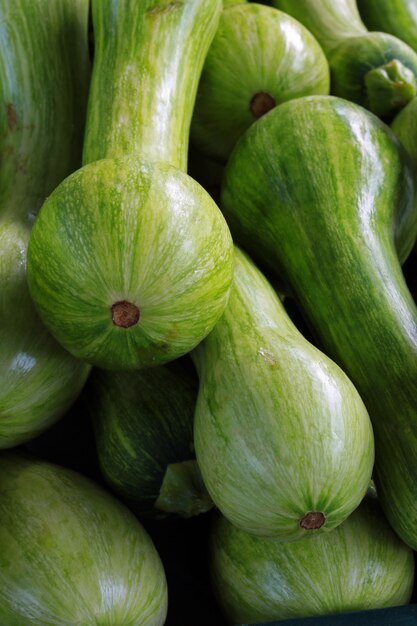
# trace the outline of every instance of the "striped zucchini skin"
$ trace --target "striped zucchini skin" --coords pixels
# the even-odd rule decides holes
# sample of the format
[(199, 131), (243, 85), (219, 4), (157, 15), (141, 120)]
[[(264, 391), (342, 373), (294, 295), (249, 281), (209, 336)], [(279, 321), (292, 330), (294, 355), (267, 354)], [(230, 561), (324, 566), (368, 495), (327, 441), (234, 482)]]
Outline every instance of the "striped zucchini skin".
[[(399, 39), (385, 33), (369, 33), (361, 20), (355, 0), (341, 0), (337, 2), (330, 0), (273, 0), (273, 5), (287, 12), (301, 21), (315, 36), (326, 52), (331, 72), (331, 93), (362, 105), (384, 119), (388, 119), (404, 106), (416, 95), (417, 85), (417, 56), (413, 49)], [(391, 61), (395, 62), (393, 71), (391, 65), (387, 66)]]
[(42, 0), (5, 0), (0, 7), (1, 36), (0, 41), (0, 105), (2, 112), (0, 119), (0, 188), (0, 327), (0, 448), (9, 448), (33, 437), (61, 416), (75, 399), (84, 383), (90, 368), (72, 357), (54, 340), (40, 320), (28, 292), (26, 281), (26, 265), (27, 247), (33, 220), (45, 198), (61, 180), (80, 165), (89, 71), (87, 40), (88, 1), (82, 0), (67, 0), (51, 3), (47, 11)]
[(413, 0), (357, 0), (358, 8), (362, 19), (369, 30), (387, 32), (397, 37), (405, 42), (417, 52), (417, 3)]
[[(226, 223), (216, 204), (197, 183), (171, 163), (184, 166), (182, 154), (187, 143), (193, 98), (204, 57), (212, 39), (221, 7), (220, 1), (205, 0), (126, 2), (99, 0), (93, 11), (97, 27), (97, 48), (87, 124), (84, 160), (99, 159), (87, 165), (63, 182), (44, 204), (34, 227), (29, 247), (28, 278), (30, 291), (42, 319), (55, 337), (73, 355), (102, 368), (117, 369), (141, 368), (165, 363), (190, 351), (208, 334), (226, 307), (233, 271), (232, 240)], [(172, 143), (173, 128), (183, 138)], [(161, 45), (164, 38), (176, 46)], [(172, 62), (178, 66), (171, 76)], [(115, 55), (112, 62), (106, 51)]]
[[(226, 307), (233, 270), (233, 251), (230, 232), (217, 206), (206, 191), (188, 176), (170, 165), (141, 161), (134, 155), (98, 161), (84, 166), (59, 185), (43, 206), (33, 229), (28, 252), (28, 284), (41, 315), (58, 341), (71, 353), (102, 368), (123, 369), (148, 367), (172, 360), (189, 351), (207, 335)], [(112, 318), (112, 302), (129, 301), (140, 309), (140, 322), (127, 328), (114, 325)]]
[(272, 0), (272, 5), (292, 16), (306, 26), (319, 42), (326, 54), (327, 54), (342, 41), (349, 37), (356, 37), (367, 34), (367, 29), (361, 19), (357, 6), (356, 0), (313, 0)]
[[(177, 474), (188, 460), (187, 467), (192, 467), (192, 461), (195, 457), (193, 439), (193, 425), (197, 388), (196, 382), (173, 364), (172, 368), (161, 366), (143, 371), (127, 372), (116, 372), (94, 369), (87, 384), (85, 396), (89, 412), (94, 424), (98, 455), (101, 469), (105, 478), (113, 490), (136, 512), (164, 516), (159, 497), (167, 472)], [(197, 489), (193, 483), (181, 484), (180, 492), (174, 495), (179, 497), (174, 503), (174, 512), (187, 517), (211, 508), (211, 502), (205, 490)], [(164, 498), (170, 495), (164, 492)]]
[(4, 453), (0, 458), (0, 617), (2, 626), (90, 626), (94, 624), (105, 626), (120, 624), (128, 626), (162, 626), (166, 617), (167, 601), (166, 579), (161, 561), (149, 536), (131, 513), (111, 496), (92, 482), (72, 471), (50, 464)]
[(270, 108), (281, 102), (305, 95), (329, 94), (330, 78), (327, 60), (317, 41), (302, 24), (288, 15), (273, 8), (255, 4), (242, 4), (223, 11), (219, 26), (207, 56), (199, 85), (191, 129), (191, 140), (200, 151), (219, 161), (226, 161), (237, 140), (254, 121)]
[[(359, 504), (365, 493), (372, 473), (374, 454), (372, 427), (366, 409), (354, 386), (336, 364), (305, 340), (290, 320), (277, 295), (261, 273), (243, 253), (236, 249), (234, 284), (226, 311), (212, 332), (193, 353), (200, 377), (200, 386), (195, 415), (194, 436), (197, 460), (205, 483), (214, 502), (231, 523), (247, 532), (283, 541), (299, 539), (307, 535), (330, 531), (344, 520)], [(324, 524), (307, 530), (302, 519), (312, 511), (324, 515)]]
[(222, 6), (222, 0), (123, 0), (93, 0), (92, 7), (95, 38), (95, 56), (89, 102), (83, 158), (84, 163), (134, 152), (152, 161), (163, 161), (185, 171), (187, 166), (188, 136), (198, 83), (206, 54), (217, 28)]
[(219, 514), (214, 520), (210, 538), (210, 566), (212, 583), (220, 606), (232, 624), (254, 623), (339, 613), (401, 605), (409, 602), (413, 586), (414, 572), (413, 552), (397, 537), (388, 524), (375, 496), (369, 494), (348, 519), (331, 533), (311, 539), (304, 538), (297, 542), (283, 543), (250, 535), (234, 527)]
[(284, 277), (327, 353), (343, 367), (364, 399), (374, 426), (376, 453), (376, 475), (382, 504), (389, 521), (401, 537), (413, 547), (417, 547), (417, 429), (417, 310), (404, 281), (394, 243), (400, 222), (415, 237), (414, 203), (415, 177), (405, 153), (388, 127), (357, 105), (334, 97), (313, 96), (280, 105), (247, 132), (234, 151), (225, 172), (222, 205), (236, 238), (259, 254)]

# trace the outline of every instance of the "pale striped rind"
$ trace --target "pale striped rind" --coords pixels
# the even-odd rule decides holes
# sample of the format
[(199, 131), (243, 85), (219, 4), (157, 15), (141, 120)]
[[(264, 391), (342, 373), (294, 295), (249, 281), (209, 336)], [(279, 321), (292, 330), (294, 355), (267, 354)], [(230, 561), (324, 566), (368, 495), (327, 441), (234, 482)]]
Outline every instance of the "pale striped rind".
[(282, 104), (251, 128), (233, 152), (225, 172), (222, 205), (236, 239), (260, 256), (285, 279), (326, 352), (344, 368), (363, 398), (373, 423), (376, 448), (376, 475), (381, 503), (390, 522), (398, 534), (413, 547), (417, 546), (417, 310), (403, 276), (395, 247), (395, 239), (401, 239), (398, 227), (408, 225), (410, 243), (414, 241), (416, 179), (406, 155), (390, 129), (361, 107), (338, 98), (313, 96)]
[[(374, 458), (374, 444), (370, 420), (359, 394), (339, 367), (304, 339), (288, 317), (277, 295), (258, 269), (240, 251), (236, 250), (234, 283), (226, 311), (212, 332), (193, 353), (199, 371), (200, 385), (195, 416), (194, 432), (196, 455), (204, 481), (215, 504), (232, 523), (247, 532), (284, 541), (299, 539), (303, 536), (330, 531), (339, 524), (357, 507), (364, 495), (371, 476)], [(326, 521), (319, 529), (307, 530), (299, 524), (309, 512), (321, 512)]]
[(413, 0), (357, 0), (358, 8), (362, 19), (369, 30), (386, 32), (398, 37), (417, 51), (417, 3)]
[(185, 171), (187, 164), (188, 137), (198, 82), (207, 52), (217, 27), (222, 7), (222, 0), (123, 0), (93, 0), (92, 7), (95, 41), (95, 53), (83, 157), (84, 163), (134, 152), (142, 158), (167, 162)]
[[(207, 192), (188, 176), (168, 164), (140, 162), (135, 155), (111, 159), (105, 159), (85, 166), (62, 183), (44, 204), (32, 231), (28, 256), (28, 280), (31, 294), (43, 320), (57, 340), (73, 355), (104, 368), (118, 369), (141, 368), (168, 362), (190, 351), (210, 332), (226, 306), (233, 273), (233, 250), (231, 236), (222, 214)], [(120, 301), (128, 301), (140, 308), (140, 321), (129, 328), (117, 327), (112, 320), (111, 305)]]
[(293, 543), (282, 543), (249, 535), (234, 527), (224, 518), (218, 515), (213, 524), (210, 540), (210, 565), (212, 582), (219, 604), (232, 624), (254, 623), (348, 612), (403, 605), (409, 602), (413, 586), (414, 572), (413, 553), (393, 532), (385, 519), (375, 496), (369, 494), (354, 513), (342, 524), (331, 533), (310, 539), (305, 538)]
[(165, 620), (167, 607), (167, 592), (165, 574), (158, 554), (150, 538), (134, 516), (122, 505), (92, 482), (72, 471), (49, 464), (4, 454), (0, 460), (0, 618), (2, 626), (81, 626), (123, 624), (127, 626), (162, 626)]
[(26, 253), (32, 222), (45, 198), (63, 178), (77, 167), (80, 161), (89, 69), (87, 36), (88, 1), (76, 0), (49, 3), (47, 12), (43, 0), (5, 0), (0, 8), (0, 105), (2, 113), (0, 117), (0, 189), (0, 343), (2, 347), (0, 362), (0, 448), (11, 447), (33, 437), (61, 416), (76, 398), (89, 372), (89, 367), (72, 357), (54, 340), (40, 320), (29, 295), (26, 280)]
[(361, 20), (355, 0), (310, 0), (272, 0), (272, 5), (299, 20), (316, 38), (327, 54), (342, 41), (349, 37), (356, 37), (367, 33), (367, 29)]
[(239, 137), (257, 119), (251, 110), (252, 99), (259, 93), (267, 93), (277, 104), (303, 95), (329, 94), (330, 78), (327, 60), (317, 41), (302, 24), (288, 15), (270, 7), (249, 3), (235, 6), (223, 11), (218, 29), (206, 58), (199, 86), (191, 129), (191, 140), (202, 153), (222, 161), (226, 160)]

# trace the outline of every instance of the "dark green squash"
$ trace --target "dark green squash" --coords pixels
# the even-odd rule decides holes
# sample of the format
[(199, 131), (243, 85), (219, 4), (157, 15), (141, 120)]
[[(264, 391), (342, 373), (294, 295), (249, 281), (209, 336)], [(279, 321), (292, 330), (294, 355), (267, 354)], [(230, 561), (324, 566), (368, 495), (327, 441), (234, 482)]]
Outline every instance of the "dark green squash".
[(278, 296), (261, 273), (243, 253), (236, 249), (234, 283), (226, 311), (212, 332), (192, 353), (198, 369), (200, 384), (195, 415), (194, 438), (197, 460), (206, 486), (215, 504), (232, 523), (247, 532), (284, 541), (298, 539), (312, 534), (329, 532), (339, 524), (357, 507), (364, 495), (370, 479), (374, 460), (374, 443), (369, 416), (354, 386), (338, 366), (303, 338), (289, 318)]
[(381, 31), (389, 33), (397, 37), (405, 42), (415, 50), (417, 51), (417, 4), (416, 0), (356, 0), (361, 17), (368, 29), (375, 31)]
[(404, 280), (398, 256), (404, 258), (415, 240), (416, 226), (415, 196), (416, 178), (406, 153), (390, 129), (370, 113), (356, 105), (335, 97), (313, 96), (280, 105), (248, 130), (230, 157), (223, 180), (222, 206), (236, 239), (249, 250), (253, 250), (284, 279), (326, 352), (342, 366), (359, 391), (368, 409), (374, 427), (376, 451), (376, 479), (383, 509), (396, 532), (413, 547), (417, 546), (417, 309)]
[(32, 297), (43, 320), (60, 343), (74, 355), (103, 368), (122, 369), (149, 367), (170, 361), (191, 350), (211, 330), (226, 306), (232, 277), (232, 241), (226, 224), (217, 206), (207, 193), (185, 173), (190, 122), (199, 76), (221, 12), (221, 0), (185, 0), (181, 2), (96, 0), (92, 6), (95, 43), (95, 52), (84, 148), (84, 166), (58, 186), (42, 207), (31, 236), (28, 259), (28, 281)]

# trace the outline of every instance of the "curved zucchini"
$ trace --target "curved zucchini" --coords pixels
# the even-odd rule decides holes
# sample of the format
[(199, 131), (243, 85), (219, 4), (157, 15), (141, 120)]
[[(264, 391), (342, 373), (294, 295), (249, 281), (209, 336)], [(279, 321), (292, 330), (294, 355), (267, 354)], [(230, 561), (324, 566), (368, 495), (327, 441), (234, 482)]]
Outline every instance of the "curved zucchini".
[(326, 52), (331, 72), (331, 94), (351, 100), (369, 109), (382, 118), (390, 118), (417, 94), (417, 55), (412, 48), (399, 39), (385, 33), (373, 32), (369, 33), (360, 18), (356, 3), (354, 0), (291, 0), (273, 0), (273, 5), (289, 13), (301, 21), (315, 36)]
[(282, 543), (249, 535), (234, 527), (218, 514), (211, 529), (210, 546), (210, 565), (212, 584), (219, 604), (230, 621), (235, 624), (264, 622), (363, 610), (401, 605), (409, 602), (413, 586), (414, 572), (413, 552), (394, 533), (384, 517), (375, 495), (369, 494), (348, 519), (331, 533), (311, 539), (305, 538), (295, 542)]
[(0, 621), (3, 626), (37, 626), (75, 624), (80, 626), (124, 624), (147, 626), (162, 626), (166, 617), (167, 605), (167, 589), (163, 567), (152, 541), (135, 517), (121, 504), (97, 485), (77, 473), (52, 464), (10, 455), (2, 455), (0, 459)]
[(103, 368), (124, 369), (147, 367), (170, 361), (189, 351), (208, 334), (226, 307), (233, 271), (233, 253), (230, 233), (218, 207), (204, 190), (180, 169), (186, 166), (189, 128), (197, 84), (205, 56), (216, 29), (221, 9), (221, 0), (185, 0), (181, 2), (98, 0), (92, 3), (96, 45), (84, 151), (85, 166), (63, 182), (44, 204), (33, 229), (29, 246), (28, 280), (31, 293), (42, 319), (61, 344), (74, 355)]
[(237, 241), (254, 250), (285, 279), (326, 352), (340, 364), (356, 386), (368, 409), (374, 428), (378, 490), (385, 513), (397, 533), (412, 546), (417, 547), (417, 318), (417, 310), (402, 274), (395, 243), (399, 241), (399, 226), (414, 242), (416, 225), (414, 204), (416, 179), (406, 154), (390, 129), (363, 108), (338, 98), (313, 96), (280, 105), (251, 128), (233, 152), (226, 168), (222, 193), (222, 205)]
[(0, 448), (9, 448), (33, 437), (62, 416), (80, 392), (90, 368), (66, 352), (52, 337), (40, 320), (30, 297), (26, 281), (26, 260), (29, 237), (33, 221), (44, 199), (60, 181), (80, 164), (89, 71), (87, 40), (88, 1), (82, 0), (67, 0), (51, 3), (46, 12), (44, 1), (5, 0), (0, 7), (2, 34), (0, 38), (0, 106), (3, 113), (0, 117), (0, 335), (1, 352), (0, 363)]
[(329, 94), (330, 80), (328, 63), (318, 43), (308, 30), (290, 16), (275, 9), (257, 4), (243, 4), (223, 10), (219, 26), (207, 56), (200, 81), (191, 128), (191, 140), (200, 151), (221, 162), (226, 160), (238, 139), (251, 124), (277, 104), (303, 95)]
[(228, 307), (212, 332), (193, 353), (200, 377), (200, 385), (195, 414), (194, 436), (197, 460), (206, 486), (215, 504), (234, 525), (248, 532), (285, 541), (332, 530), (356, 508), (364, 495), (370, 479), (374, 460), (374, 444), (370, 419), (354, 386), (336, 364), (306, 341), (289, 319), (277, 295), (261, 273), (242, 252), (236, 249), (234, 281)]
[(357, 0), (358, 9), (362, 19), (366, 25), (368, 29), (375, 31), (381, 31), (389, 33), (397, 37), (405, 42), (415, 50), (417, 51), (417, 4), (415, 0)]
[(101, 469), (106, 480), (117, 494), (136, 512), (162, 517), (171, 512), (187, 517), (206, 511), (212, 507), (212, 503), (203, 484), (195, 458), (193, 439), (193, 422), (197, 390), (193, 380), (177, 369), (161, 366), (144, 371), (126, 372), (111, 372), (94, 368), (86, 388), (85, 398), (94, 426), (98, 455)]

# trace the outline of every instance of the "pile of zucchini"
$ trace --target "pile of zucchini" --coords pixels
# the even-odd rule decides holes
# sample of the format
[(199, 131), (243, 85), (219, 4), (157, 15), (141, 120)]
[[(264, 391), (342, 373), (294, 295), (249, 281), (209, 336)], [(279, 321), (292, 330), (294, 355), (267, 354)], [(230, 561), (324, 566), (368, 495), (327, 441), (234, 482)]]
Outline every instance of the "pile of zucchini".
[[(417, 254), (417, 0), (273, 0), (265, 4), (220, 0), (5, 0), (0, 5), (0, 344), (0, 625), (5, 626), (175, 626), (175, 616), (169, 613), (166, 568), (147, 526), (210, 515), (207, 567), (217, 603), (230, 625), (405, 605), (412, 597), (417, 536), (417, 308), (401, 267)], [(47, 455), (41, 440), (61, 418), (81, 413), (94, 432), (95, 481), (57, 454), (51, 438)]]

